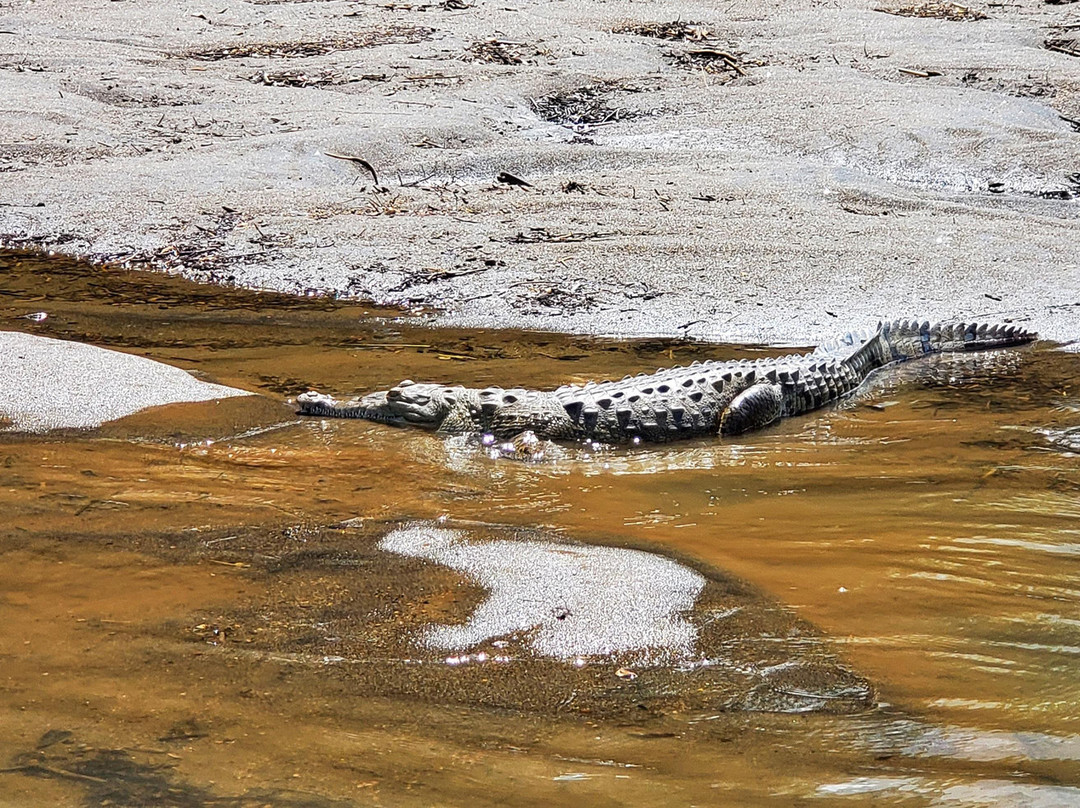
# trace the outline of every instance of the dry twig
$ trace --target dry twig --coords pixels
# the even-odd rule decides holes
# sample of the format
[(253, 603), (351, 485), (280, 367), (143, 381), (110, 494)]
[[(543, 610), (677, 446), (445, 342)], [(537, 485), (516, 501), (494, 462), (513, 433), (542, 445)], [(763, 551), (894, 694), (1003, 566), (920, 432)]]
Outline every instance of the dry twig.
[(377, 174), (374, 168), (369, 162), (362, 158), (356, 156), (327, 152), (323, 152), (326, 156), (337, 159), (352, 162), (366, 169), (371, 175), (376, 186), (379, 185)]

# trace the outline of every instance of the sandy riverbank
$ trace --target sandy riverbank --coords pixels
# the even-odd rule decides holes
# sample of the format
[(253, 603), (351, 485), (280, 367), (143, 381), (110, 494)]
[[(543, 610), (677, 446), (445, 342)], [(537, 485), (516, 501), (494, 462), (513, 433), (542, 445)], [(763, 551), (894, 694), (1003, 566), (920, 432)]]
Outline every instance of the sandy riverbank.
[[(1036, 3), (920, 9), (959, 19), (887, 14), (865, 0), (784, 3), (536, 2), (357, 3), (351, 2), (41, 0), (0, 4), (0, 230), (8, 244), (35, 245), (258, 288), (342, 294), (438, 311), (435, 323), (514, 326), (625, 335), (658, 333), (715, 339), (801, 342), (894, 316), (1014, 318), (1060, 341), (1074, 338), (1080, 318), (1080, 65), (1076, 5)], [(680, 19), (701, 25), (644, 26)]]

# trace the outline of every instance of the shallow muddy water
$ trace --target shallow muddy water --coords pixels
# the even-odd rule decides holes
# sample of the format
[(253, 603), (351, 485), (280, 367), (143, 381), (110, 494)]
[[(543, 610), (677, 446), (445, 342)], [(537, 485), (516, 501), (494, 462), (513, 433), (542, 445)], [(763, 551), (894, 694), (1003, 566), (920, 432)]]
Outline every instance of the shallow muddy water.
[[(1080, 805), (1080, 479), (1073, 428), (1080, 426), (1080, 357), (1048, 347), (910, 364), (881, 373), (858, 398), (740, 439), (614, 449), (569, 447), (540, 464), (494, 460), (466, 442), (366, 423), (296, 418), (284, 399), (312, 387), (338, 395), (388, 386), (402, 379), (548, 386), (769, 349), (661, 342), (622, 343), (554, 335), (432, 330), (394, 311), (203, 288), (167, 278), (94, 269), (64, 260), (0, 256), (1, 327), (136, 352), (263, 396), (151, 410), (87, 433), (0, 437), (0, 711), (0, 804), (308, 805), (561, 804), (915, 805)], [(440, 517), (538, 528), (579, 542), (644, 549), (732, 575), (819, 629), (818, 642), (875, 685), (876, 705), (848, 714), (728, 712), (693, 700), (635, 712), (529, 707), (527, 694), (558, 688), (558, 669), (522, 689), (521, 707), (474, 703), (443, 666), (425, 686), (414, 670), (409, 687), (374, 687), (357, 668), (377, 661), (351, 648), (351, 657), (334, 654), (320, 615), (373, 572), (360, 564), (281, 569), (281, 546), (329, 547), (325, 526), (386, 524)], [(444, 569), (441, 593), (418, 616), (441, 621), (467, 607), (476, 587)]]

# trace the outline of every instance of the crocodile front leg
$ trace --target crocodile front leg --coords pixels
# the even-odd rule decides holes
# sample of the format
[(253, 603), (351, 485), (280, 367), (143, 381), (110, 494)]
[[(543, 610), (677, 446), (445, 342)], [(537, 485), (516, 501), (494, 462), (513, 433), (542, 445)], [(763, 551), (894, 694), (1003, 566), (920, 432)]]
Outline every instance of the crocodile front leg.
[(751, 386), (736, 396), (722, 414), (719, 432), (723, 435), (737, 434), (762, 428), (779, 420), (783, 411), (783, 395), (781, 385), (769, 382), (761, 382)]

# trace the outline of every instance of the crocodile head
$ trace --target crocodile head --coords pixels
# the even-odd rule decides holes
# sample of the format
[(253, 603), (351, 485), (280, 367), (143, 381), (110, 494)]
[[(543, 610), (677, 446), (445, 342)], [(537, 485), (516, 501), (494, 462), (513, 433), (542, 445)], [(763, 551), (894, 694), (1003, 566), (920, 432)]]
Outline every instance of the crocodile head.
[(438, 429), (452, 412), (457, 409), (461, 399), (462, 388), (432, 383), (417, 383), (410, 380), (405, 380), (384, 393), (376, 393), (362, 398), (361, 403), (385, 416), (385, 422), (394, 424), (418, 426), (423, 428)]
[(300, 414), (317, 416), (361, 419), (397, 426), (416, 426), (434, 430), (452, 424), (458, 427), (472, 423), (471, 413), (466, 388), (430, 383), (416, 383), (410, 380), (405, 380), (393, 388), (346, 401), (338, 400), (312, 390), (297, 397)]

